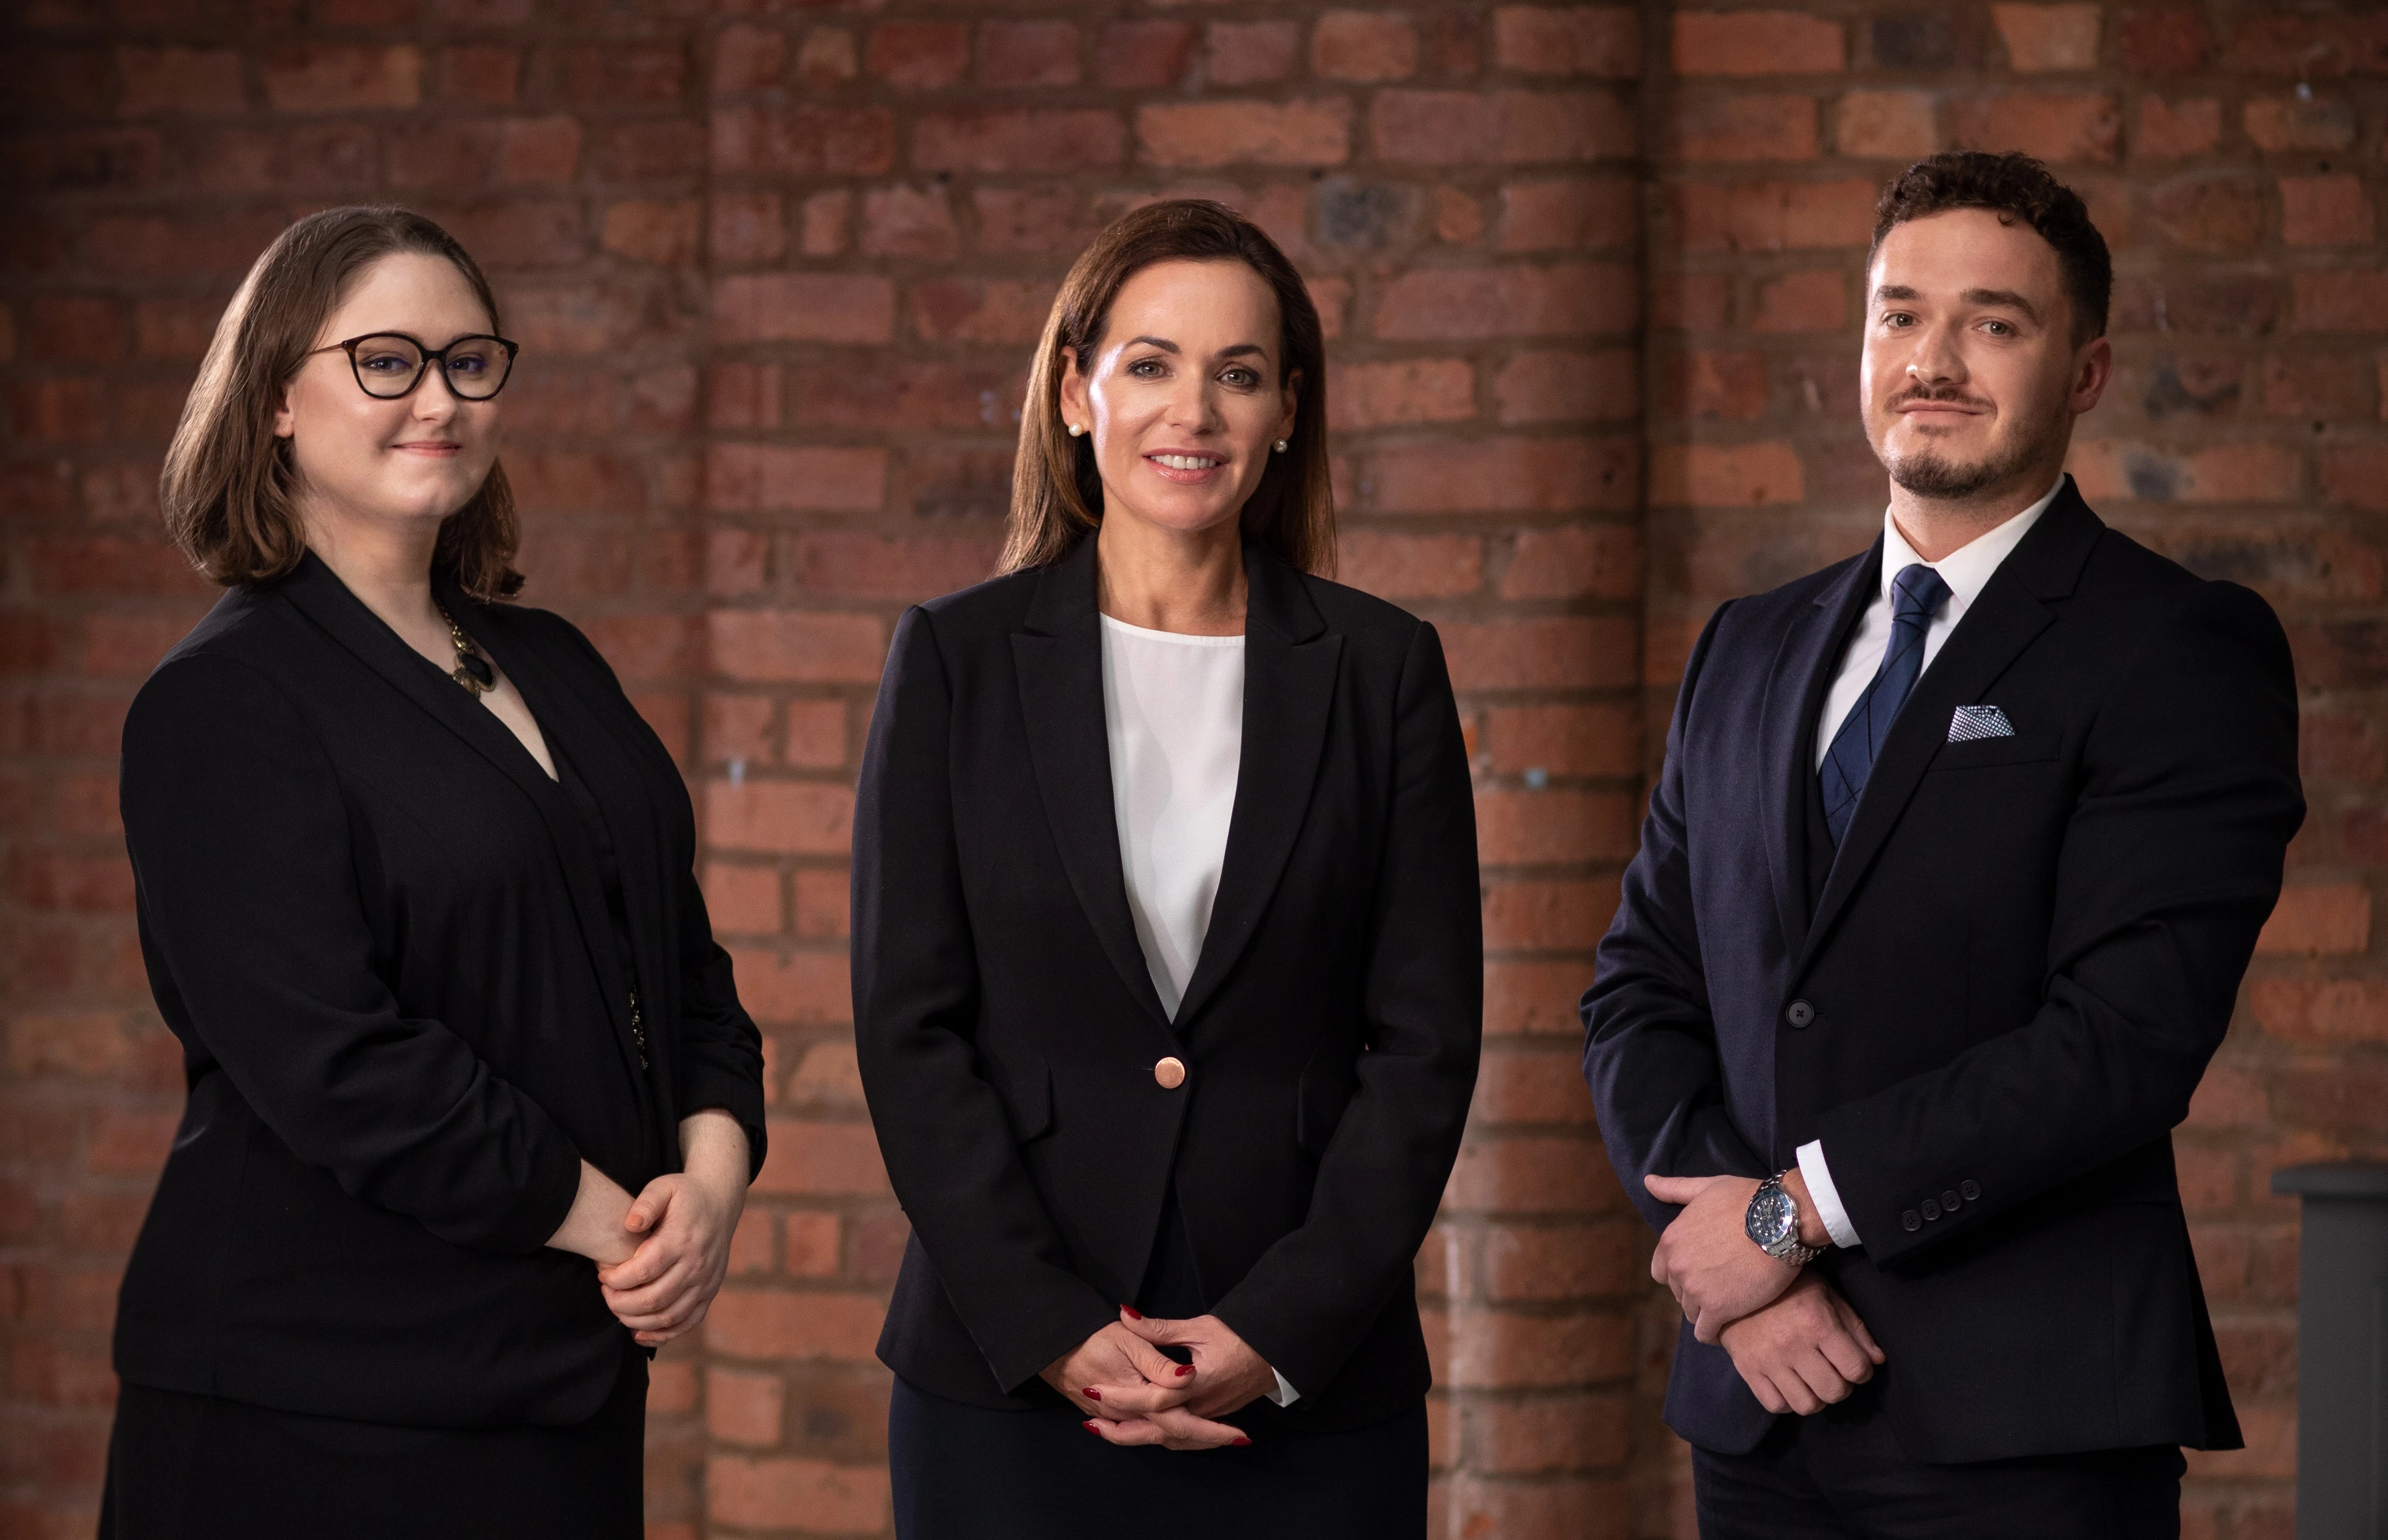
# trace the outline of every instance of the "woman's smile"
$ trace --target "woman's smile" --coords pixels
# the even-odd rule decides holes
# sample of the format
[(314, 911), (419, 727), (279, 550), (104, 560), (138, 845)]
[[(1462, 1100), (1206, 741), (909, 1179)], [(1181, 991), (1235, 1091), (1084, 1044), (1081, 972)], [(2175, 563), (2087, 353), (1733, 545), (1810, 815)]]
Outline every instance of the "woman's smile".
[(1207, 452), (1185, 450), (1162, 450), (1149, 452), (1142, 458), (1166, 479), (1177, 484), (1199, 485), (1215, 478), (1227, 463), (1224, 457)]

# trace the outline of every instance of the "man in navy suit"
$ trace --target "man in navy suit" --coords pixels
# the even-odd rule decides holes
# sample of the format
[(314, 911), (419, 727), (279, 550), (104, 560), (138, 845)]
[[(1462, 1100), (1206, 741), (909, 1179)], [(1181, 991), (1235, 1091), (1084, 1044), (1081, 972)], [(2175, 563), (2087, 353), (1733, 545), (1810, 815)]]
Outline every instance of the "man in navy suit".
[(2063, 470), (2073, 426), (2110, 382), (2108, 251), (2078, 198), (2026, 157), (1936, 155), (1885, 187), (1867, 269), (1861, 410), (1892, 490), (1880, 539), (1863, 555), (1716, 612), (1689, 656), (1638, 855), (1584, 1004), (1587, 1074), (1612, 1162), (1660, 1238), (1652, 1267), (1685, 1312), (1664, 1415), (1691, 1444), (1703, 1536), (2177, 1536), (2181, 1447), (2240, 1446), (2179, 1201), (2169, 1138), (2218, 1043), (2302, 814), (2292, 659), (2272, 611), (2248, 589), (2198, 578), (2101, 524)]

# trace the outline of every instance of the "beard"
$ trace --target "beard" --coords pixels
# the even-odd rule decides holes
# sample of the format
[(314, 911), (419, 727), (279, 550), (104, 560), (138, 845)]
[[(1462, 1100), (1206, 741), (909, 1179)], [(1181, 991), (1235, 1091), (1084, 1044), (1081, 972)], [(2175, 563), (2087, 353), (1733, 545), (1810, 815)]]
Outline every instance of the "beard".
[(1893, 484), (1917, 497), (1940, 501), (1963, 501), (2015, 477), (2044, 459), (2068, 425), (2070, 414), (2061, 409), (2017, 432), (2006, 445), (1995, 448), (1977, 461), (1962, 462), (1930, 449), (1903, 454), (1884, 454), (1881, 460)]

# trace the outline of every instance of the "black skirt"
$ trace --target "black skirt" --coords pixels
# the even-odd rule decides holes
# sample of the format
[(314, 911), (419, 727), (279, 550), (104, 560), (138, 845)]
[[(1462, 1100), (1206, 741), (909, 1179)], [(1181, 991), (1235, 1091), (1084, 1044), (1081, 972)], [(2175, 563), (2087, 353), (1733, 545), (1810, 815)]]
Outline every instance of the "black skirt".
[(128, 1383), (121, 1386), (109, 1451), (98, 1540), (425, 1540), (426, 1536), (504, 1535), (512, 1540), (639, 1540), (642, 1533), (643, 1416), (647, 1377), (645, 1355), (629, 1349), (613, 1394), (593, 1418), (571, 1427), (411, 1428), (308, 1415)]
[(1143, 1540), (1422, 1540), (1427, 1531), (1428, 1429), (1423, 1401), (1390, 1420), (1354, 1430), (1325, 1433), (1301, 1430), (1276, 1406), (1261, 1400), (1226, 1419), (1253, 1439), (1250, 1446), (1201, 1451), (1113, 1446), (1085, 1429), (1074, 1409), (1002, 1410), (972, 1407), (921, 1392), (898, 1378), (890, 1403), (889, 1454), (897, 1540), (1044, 1540), (1124, 1525)]

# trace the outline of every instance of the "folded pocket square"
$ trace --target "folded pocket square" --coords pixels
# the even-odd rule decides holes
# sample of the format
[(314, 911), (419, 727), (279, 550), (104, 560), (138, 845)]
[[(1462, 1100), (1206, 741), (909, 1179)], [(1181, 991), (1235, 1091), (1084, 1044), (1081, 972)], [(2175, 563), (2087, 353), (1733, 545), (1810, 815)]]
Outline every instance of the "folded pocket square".
[(1946, 740), (1951, 743), (2015, 736), (2013, 727), (2001, 709), (1994, 705), (1960, 705), (1954, 711)]

